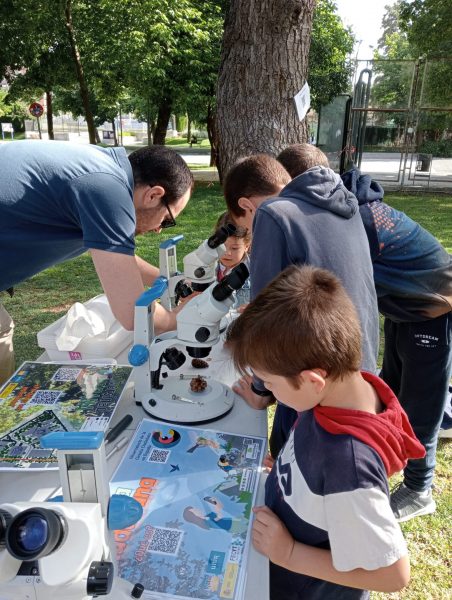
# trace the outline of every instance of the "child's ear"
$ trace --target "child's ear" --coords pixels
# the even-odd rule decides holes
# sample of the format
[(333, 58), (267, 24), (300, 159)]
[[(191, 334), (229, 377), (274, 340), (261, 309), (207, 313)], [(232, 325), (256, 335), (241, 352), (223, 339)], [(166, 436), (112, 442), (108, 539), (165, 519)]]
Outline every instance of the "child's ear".
[(312, 385), (317, 393), (321, 393), (325, 387), (326, 383), (327, 374), (325, 370), (321, 369), (308, 369), (301, 372), (300, 375), (302, 382), (308, 383)]
[(245, 197), (240, 197), (238, 201), (238, 206), (247, 212), (251, 211), (253, 214), (256, 210), (255, 206), (251, 200), (249, 198)]

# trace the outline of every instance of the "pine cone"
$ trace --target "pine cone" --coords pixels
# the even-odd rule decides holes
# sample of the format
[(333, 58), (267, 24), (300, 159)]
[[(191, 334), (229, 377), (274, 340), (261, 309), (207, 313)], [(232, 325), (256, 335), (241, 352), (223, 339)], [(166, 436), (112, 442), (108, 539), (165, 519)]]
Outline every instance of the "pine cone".
[(201, 369), (208, 368), (209, 366), (209, 364), (205, 361), (199, 358), (193, 358), (191, 362), (192, 366), (197, 369)]
[(191, 391), (199, 393), (205, 390), (207, 386), (207, 382), (205, 378), (199, 375), (191, 379), (190, 384)]

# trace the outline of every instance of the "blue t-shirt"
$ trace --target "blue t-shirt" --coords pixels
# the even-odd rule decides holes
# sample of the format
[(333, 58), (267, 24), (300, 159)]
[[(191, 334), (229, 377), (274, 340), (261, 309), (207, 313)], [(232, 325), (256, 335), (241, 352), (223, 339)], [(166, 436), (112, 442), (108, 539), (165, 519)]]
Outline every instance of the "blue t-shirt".
[(124, 148), (104, 148), (51, 141), (19, 141), (0, 145), (0, 290), (6, 289), (49, 267), (79, 255), (91, 248), (134, 255), (135, 213), (133, 202), (133, 177), (131, 167)]
[[(300, 414), (286, 444), (280, 453), (266, 482), (265, 503), (283, 521), (295, 540), (311, 546), (331, 550), (333, 566), (340, 571), (350, 571), (358, 568), (374, 570), (391, 565), (407, 553), (406, 544), (389, 504), (389, 493), (385, 467), (379, 455), (368, 445), (349, 435), (335, 435), (324, 430), (316, 421), (313, 409)], [(271, 564), (271, 600), (363, 600), (369, 597), (368, 591), (335, 584), (292, 572)]]

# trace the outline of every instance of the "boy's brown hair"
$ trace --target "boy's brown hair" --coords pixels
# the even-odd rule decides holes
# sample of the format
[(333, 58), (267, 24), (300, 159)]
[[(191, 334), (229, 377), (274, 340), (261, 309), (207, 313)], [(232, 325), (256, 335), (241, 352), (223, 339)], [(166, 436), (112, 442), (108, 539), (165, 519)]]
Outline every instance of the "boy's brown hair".
[(263, 196), (267, 194), (269, 198), (278, 194), (281, 188), (288, 184), (291, 178), (282, 165), (272, 156), (265, 154), (257, 154), (239, 160), (230, 168), (225, 178), (223, 188), (225, 198), (229, 211), (233, 216), (240, 217), (244, 216), (245, 212), (239, 205), (238, 202), (241, 197), (250, 197), (256, 195)]
[(312, 167), (318, 166), (329, 167), (329, 163), (325, 154), (318, 148), (310, 144), (305, 143), (299, 144), (290, 145), (279, 154), (277, 158), (279, 162), (283, 165), (292, 178), (296, 177)]
[(287, 378), (295, 388), (299, 387), (298, 375), (305, 369), (323, 368), (331, 379), (341, 378), (346, 374), (359, 370), (361, 362), (361, 332), (359, 320), (353, 304), (339, 280), (329, 271), (309, 266), (292, 265), (285, 269), (265, 287), (228, 329), (227, 340), (236, 367), (243, 375), (249, 367)]
[(226, 211), (220, 215), (217, 221), (216, 225), (215, 230), (221, 227), (225, 227), (228, 225), (233, 224), (236, 229), (234, 233), (231, 237), (234, 237), (239, 239), (243, 239), (245, 244), (249, 246), (251, 242), (251, 232), (246, 228), (236, 224), (234, 220), (228, 211)]

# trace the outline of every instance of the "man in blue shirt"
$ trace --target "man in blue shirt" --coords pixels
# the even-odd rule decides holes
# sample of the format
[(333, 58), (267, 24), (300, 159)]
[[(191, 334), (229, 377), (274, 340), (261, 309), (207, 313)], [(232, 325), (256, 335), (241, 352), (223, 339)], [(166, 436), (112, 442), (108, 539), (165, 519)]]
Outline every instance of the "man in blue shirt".
[[(159, 146), (140, 149), (127, 156), (124, 148), (104, 148), (52, 141), (46, 142), (25, 141), (1, 145), (0, 151), (0, 291), (7, 290), (46, 268), (75, 257), (89, 250), (102, 286), (115, 316), (126, 329), (132, 330), (135, 299), (158, 277), (158, 269), (135, 255), (134, 235), (151, 231), (159, 233), (161, 229), (175, 224), (174, 218), (185, 208), (193, 187), (193, 177), (182, 158), (172, 150)], [(12, 373), (12, 321), (0, 305), (0, 382)], [(161, 331), (174, 329), (175, 315), (166, 311), (159, 304), (155, 314), (156, 328)]]

